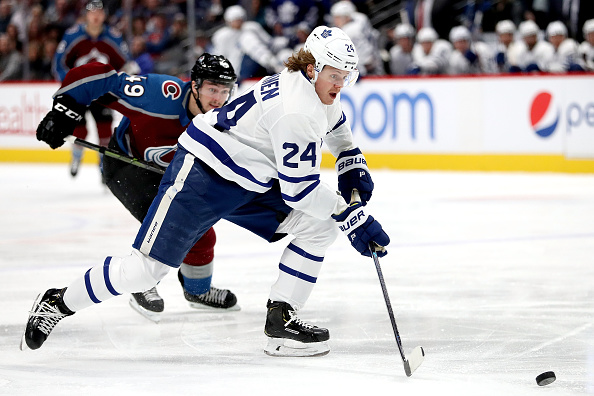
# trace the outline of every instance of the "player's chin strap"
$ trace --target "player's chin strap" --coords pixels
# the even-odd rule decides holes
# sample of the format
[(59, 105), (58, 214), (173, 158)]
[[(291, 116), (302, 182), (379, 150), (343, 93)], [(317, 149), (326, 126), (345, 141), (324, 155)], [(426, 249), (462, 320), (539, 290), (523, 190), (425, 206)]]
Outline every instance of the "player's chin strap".
[(197, 94), (195, 96), (192, 90), (192, 97), (194, 98), (197, 105), (202, 114), (205, 114), (206, 112), (203, 107), (199, 99), (199, 94), (198, 92), (199, 88), (197, 85), (196, 90), (196, 91)]

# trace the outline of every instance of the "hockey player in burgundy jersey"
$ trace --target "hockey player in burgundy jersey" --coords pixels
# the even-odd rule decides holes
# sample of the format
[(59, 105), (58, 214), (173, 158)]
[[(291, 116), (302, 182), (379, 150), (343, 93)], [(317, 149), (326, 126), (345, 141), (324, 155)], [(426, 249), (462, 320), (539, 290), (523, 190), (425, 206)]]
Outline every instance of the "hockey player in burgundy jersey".
[[(190, 83), (171, 76), (152, 74), (141, 76), (118, 73), (109, 64), (93, 63), (74, 68), (65, 77), (60, 88), (54, 95), (55, 105), (38, 127), (38, 139), (45, 141), (53, 148), (63, 145), (63, 138), (72, 132), (72, 118), (64, 117), (54, 109), (60, 106), (82, 115), (86, 106), (96, 103), (119, 112), (124, 116), (109, 143), (110, 148), (131, 156), (145, 160), (165, 168), (173, 157), (179, 137), (195, 115), (220, 107), (227, 101), (236, 81), (235, 71), (225, 57), (203, 54), (196, 62), (192, 70)], [(178, 275), (183, 286), (185, 297), (193, 308), (211, 307), (228, 310), (238, 310), (235, 294), (228, 290), (211, 287), (214, 254), (215, 232), (211, 227), (186, 255)], [(105, 156), (103, 160), (104, 178), (109, 189), (138, 220), (142, 222), (157, 191), (161, 178), (160, 174)], [(165, 305), (154, 287), (144, 292), (133, 293), (130, 302), (131, 306), (150, 319), (157, 320)]]
[[(75, 67), (94, 62), (98, 62), (110, 65), (118, 71), (125, 67), (129, 67), (135, 63), (129, 61), (129, 53), (127, 45), (123, 39), (121, 33), (104, 25), (106, 17), (102, 1), (98, 0), (92, 0), (87, 3), (85, 10), (85, 23), (76, 24), (67, 30), (58, 46), (52, 65), (54, 76), (58, 81), (63, 81), (69, 70)], [(107, 145), (112, 133), (112, 115), (110, 110), (104, 107), (93, 104), (88, 108), (96, 122), (100, 145)], [(72, 176), (76, 176), (82, 158), (83, 148), (75, 145), (72, 150), (71, 171)], [(84, 139), (88, 133), (84, 117), (81, 124), (77, 126), (74, 135)]]

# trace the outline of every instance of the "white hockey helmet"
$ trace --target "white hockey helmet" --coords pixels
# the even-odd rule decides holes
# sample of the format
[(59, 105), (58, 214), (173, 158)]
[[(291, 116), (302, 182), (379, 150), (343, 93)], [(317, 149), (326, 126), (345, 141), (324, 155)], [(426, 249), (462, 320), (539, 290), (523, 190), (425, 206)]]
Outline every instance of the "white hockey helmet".
[(346, 0), (342, 0), (337, 2), (331, 7), (330, 11), (330, 15), (334, 17), (335, 16), (343, 16), (352, 17), (357, 10), (355, 6), (351, 1)]
[(520, 23), (518, 29), (519, 33), (522, 38), (529, 36), (535, 35), (539, 35), (538, 34), (540, 30), (538, 26), (534, 21), (530, 20), (527, 20)]
[(561, 35), (562, 36), (567, 37), (568, 34), (566, 26), (560, 21), (553, 21), (547, 26), (546, 31), (547, 36), (549, 37)]
[(421, 43), (426, 42), (434, 42), (438, 39), (438, 35), (434, 28), (428, 27), (423, 27), (418, 31), (417, 36), (417, 41)]
[(409, 24), (403, 23), (401, 23), (396, 26), (394, 30), (394, 34), (396, 39), (405, 38), (411, 38), (415, 37), (415, 30), (413, 26)]
[(227, 8), (224, 14), (224, 21), (228, 23), (233, 21), (236, 20), (246, 20), (247, 16), (247, 14), (244, 8), (239, 5), (235, 5)]
[(590, 19), (586, 21), (585, 22), (583, 26), (583, 35), (586, 36), (590, 33), (594, 32), (594, 19)]
[(315, 82), (319, 73), (323, 70), (324, 66), (331, 66), (337, 69), (350, 72), (344, 83), (344, 87), (354, 85), (358, 77), (359, 73), (357, 69), (358, 57), (356, 50), (352, 41), (341, 29), (336, 27), (318, 26), (309, 35), (304, 45), (304, 50), (309, 51), (313, 56), (315, 60), (314, 70), (315, 74), (312, 82)]
[(469, 29), (462, 25), (452, 28), (449, 34), (449, 40), (453, 43), (458, 41), (465, 40), (470, 42), (471, 40), (471, 34), (469, 30)]
[(496, 25), (495, 29), (497, 34), (512, 34), (515, 32), (516, 28), (515, 24), (510, 20), (500, 20)]

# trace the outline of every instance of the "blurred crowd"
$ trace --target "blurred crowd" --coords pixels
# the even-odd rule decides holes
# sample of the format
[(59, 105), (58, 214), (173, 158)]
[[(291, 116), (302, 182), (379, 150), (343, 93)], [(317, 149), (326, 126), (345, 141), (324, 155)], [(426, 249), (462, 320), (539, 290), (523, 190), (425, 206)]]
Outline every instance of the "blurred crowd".
[[(225, 55), (232, 63), (241, 80), (250, 77), (257, 77), (281, 70), (288, 54), (302, 46), (308, 34), (317, 25), (339, 26), (351, 37), (359, 54), (361, 75), (412, 75), (587, 71), (594, 71), (594, 0), (404, 0), (391, 2), (368, 0), (198, 0), (188, 9), (188, 0), (102, 0), (106, 29), (121, 34), (129, 49), (127, 56), (135, 66), (128, 71), (140, 74), (153, 72), (186, 77), (189, 63), (203, 52)], [(89, 0), (0, 0), (0, 81), (28, 79), (38, 81), (59, 79), (55, 69), (55, 55), (66, 32), (79, 24), (85, 24), (85, 12)], [(195, 40), (189, 41), (189, 27), (195, 30)], [(188, 25), (188, 15), (193, 12), (195, 24)]]

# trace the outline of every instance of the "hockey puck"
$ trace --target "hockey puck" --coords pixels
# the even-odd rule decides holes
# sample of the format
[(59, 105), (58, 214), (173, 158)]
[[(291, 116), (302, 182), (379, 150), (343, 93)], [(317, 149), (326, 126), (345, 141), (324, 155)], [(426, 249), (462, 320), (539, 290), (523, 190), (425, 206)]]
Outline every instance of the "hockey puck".
[(541, 374), (536, 377), (536, 383), (540, 386), (545, 386), (550, 384), (556, 380), (556, 377), (554, 372), (553, 371), (549, 371)]

